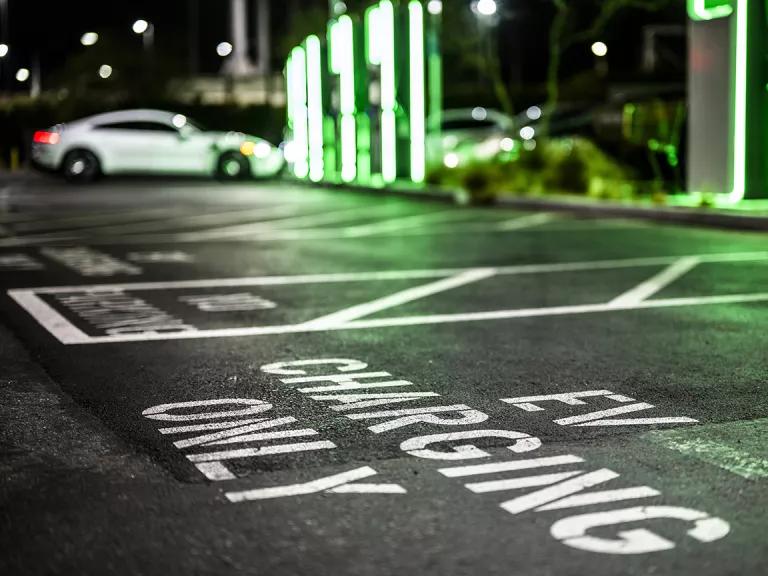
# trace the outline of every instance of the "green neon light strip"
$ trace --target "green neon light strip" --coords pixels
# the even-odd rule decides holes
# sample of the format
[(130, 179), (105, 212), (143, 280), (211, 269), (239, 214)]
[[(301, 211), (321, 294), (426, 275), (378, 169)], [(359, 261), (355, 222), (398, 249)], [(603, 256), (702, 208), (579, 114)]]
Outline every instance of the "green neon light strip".
[(425, 175), (425, 104), (424, 45), (424, 30), (423, 11), (421, 3), (415, 0), (410, 2), (408, 6), (409, 16), (410, 74), (410, 141), (411, 163), (411, 180), (417, 184), (423, 182)]
[(378, 66), (381, 62), (381, 14), (378, 6), (370, 7), (366, 12), (366, 49), (367, 59), (370, 64)]
[(306, 100), (307, 93), (306, 86), (306, 58), (304, 49), (300, 47), (295, 47), (292, 52), (290, 73), (292, 77), (291, 86), (293, 90), (289, 94), (292, 99), (293, 122), (294, 171), (294, 175), (298, 178), (306, 178), (309, 172), (308, 159), (308, 143), (307, 122), (308, 118)]
[(353, 22), (349, 16), (342, 15), (335, 26), (336, 34), (334, 38), (335, 44), (332, 48), (337, 54), (340, 78), (341, 145), (341, 172), (342, 180), (348, 182), (355, 179), (357, 172), (357, 150), (355, 113), (356, 109), (355, 94), (354, 45)]
[(726, 17), (733, 13), (733, 7), (731, 3), (739, 0), (721, 0), (720, 4), (712, 6), (710, 2), (709, 7), (707, 0), (688, 0), (688, 12), (690, 17), (695, 20), (711, 20)]
[(293, 85), (292, 59), (290, 53), (287, 59), (284, 73), (286, 85), (286, 95), (287, 93), (286, 110), (287, 122), (289, 130), (292, 131), (294, 120), (294, 116), (293, 95), (295, 91)]
[(312, 35), (306, 38), (307, 99), (309, 158), (309, 176), (311, 180), (316, 182), (322, 180), (324, 174), (323, 137), (322, 87), (321, 82), (321, 50), (320, 39), (316, 36)]
[(385, 182), (393, 182), (397, 176), (397, 157), (395, 111), (396, 107), (394, 21), (394, 9), (391, 0), (382, 0), (379, 5), (379, 20), (381, 60), (381, 116), (381, 132), (382, 156), (381, 167), (382, 177)]
[(733, 185), (728, 199), (733, 202), (738, 202), (744, 198), (746, 190), (746, 157), (747, 105), (748, 25), (748, 0), (737, 0), (736, 15), (736, 44), (734, 68), (734, 102), (733, 163)]

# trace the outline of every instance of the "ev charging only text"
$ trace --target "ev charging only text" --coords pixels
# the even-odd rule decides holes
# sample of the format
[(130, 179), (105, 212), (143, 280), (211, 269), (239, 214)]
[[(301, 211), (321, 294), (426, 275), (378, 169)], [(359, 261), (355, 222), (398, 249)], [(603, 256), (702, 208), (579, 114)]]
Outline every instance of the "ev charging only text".
[[(435, 433), (413, 436), (399, 443), (399, 449), (410, 456), (435, 462), (440, 476), (459, 482), (472, 494), (499, 493), (499, 508), (513, 516), (548, 511), (563, 511), (550, 527), (550, 536), (567, 546), (584, 551), (607, 554), (642, 554), (673, 549), (686, 537), (705, 544), (725, 537), (731, 529), (727, 522), (702, 511), (680, 506), (647, 503), (645, 499), (661, 497), (661, 492), (651, 486), (618, 486), (619, 472), (606, 468), (593, 469), (577, 454), (537, 456), (543, 440), (519, 430), (500, 429), (486, 424), (490, 416), (465, 404), (442, 404), (433, 391), (413, 391), (413, 382), (399, 379), (384, 371), (369, 371), (366, 363), (354, 359), (328, 358), (273, 363), (262, 366), (262, 371), (329, 407), (340, 416), (363, 424), (372, 434), (385, 435), (395, 430), (406, 431), (416, 424), (435, 426)], [(210, 481), (236, 480), (227, 464), (230, 460), (307, 451), (337, 449), (337, 444), (320, 438), (314, 429), (300, 427), (294, 417), (269, 418), (272, 405), (257, 399), (238, 398), (181, 402), (158, 405), (143, 411), (144, 417), (172, 425), (159, 428), (162, 435), (188, 435), (173, 443), (179, 450), (209, 449), (185, 455)], [(553, 420), (557, 425), (581, 427), (695, 423), (695, 419), (679, 416), (656, 416), (653, 405), (607, 390), (589, 390), (566, 393), (500, 399), (516, 411), (543, 413), (554, 403), (577, 408), (578, 414)], [(307, 495), (322, 492), (341, 494), (405, 494), (407, 487), (381, 480), (376, 470), (366, 465), (303, 483), (224, 492), (230, 503)], [(471, 442), (482, 439), (505, 440), (509, 458), (492, 455)], [(674, 542), (667, 531), (663, 537), (651, 529), (656, 520), (674, 521), (678, 535)], [(588, 401), (598, 399), (616, 404), (609, 409), (590, 410)], [(587, 505), (600, 505), (599, 511), (584, 513), (577, 510)], [(504, 478), (486, 479), (490, 474), (504, 474)], [(229, 449), (232, 444), (249, 446)]]

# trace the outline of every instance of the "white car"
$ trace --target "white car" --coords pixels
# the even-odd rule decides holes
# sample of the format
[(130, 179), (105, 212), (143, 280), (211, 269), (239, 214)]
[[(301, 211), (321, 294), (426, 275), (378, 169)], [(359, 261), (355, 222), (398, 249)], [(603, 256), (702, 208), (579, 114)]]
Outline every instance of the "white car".
[(101, 175), (142, 173), (147, 174), (208, 175), (229, 179), (275, 176), (282, 168), (284, 163), (282, 152), (264, 139), (237, 132), (216, 132), (203, 130), (182, 114), (156, 110), (126, 110), (97, 115), (35, 132), (32, 145), (32, 160), (39, 168), (60, 172), (70, 181), (90, 181)]
[(442, 164), (449, 168), (455, 168), (461, 165), (466, 165), (478, 160), (485, 160), (506, 152), (511, 152), (518, 144), (513, 135), (514, 119), (496, 110), (477, 107), (462, 109), (451, 109), (443, 111), (439, 117), (429, 117), (428, 122), (429, 132), (427, 138), (427, 164), (433, 168)]

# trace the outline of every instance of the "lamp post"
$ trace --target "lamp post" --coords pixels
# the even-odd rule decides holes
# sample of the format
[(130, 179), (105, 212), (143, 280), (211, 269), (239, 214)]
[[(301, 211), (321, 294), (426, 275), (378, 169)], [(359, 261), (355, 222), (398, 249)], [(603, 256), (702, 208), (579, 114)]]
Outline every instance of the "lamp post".
[(142, 36), (143, 45), (145, 50), (149, 52), (154, 48), (154, 25), (146, 20), (138, 19), (133, 23), (132, 28), (133, 32)]

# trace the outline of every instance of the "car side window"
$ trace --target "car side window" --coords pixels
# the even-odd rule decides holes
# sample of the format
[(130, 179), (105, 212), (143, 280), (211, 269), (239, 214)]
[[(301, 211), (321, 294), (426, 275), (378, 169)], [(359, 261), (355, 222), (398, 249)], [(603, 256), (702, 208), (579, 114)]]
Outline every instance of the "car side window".
[(177, 130), (171, 126), (159, 122), (139, 121), (132, 121), (130, 122), (121, 122), (107, 123), (95, 126), (96, 129), (105, 130), (121, 130), (144, 131), (149, 131), (173, 133), (177, 133)]

